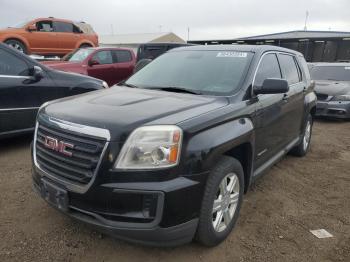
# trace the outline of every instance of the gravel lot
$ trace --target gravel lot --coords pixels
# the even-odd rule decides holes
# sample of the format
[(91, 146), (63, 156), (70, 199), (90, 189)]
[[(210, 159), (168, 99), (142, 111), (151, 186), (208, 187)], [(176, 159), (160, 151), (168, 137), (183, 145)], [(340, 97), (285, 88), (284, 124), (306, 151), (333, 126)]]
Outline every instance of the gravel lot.
[[(258, 180), (245, 197), (238, 223), (234, 231), (225, 242), (215, 248), (204, 248), (194, 243), (172, 249), (149, 248), (126, 243), (100, 234), (80, 223), (73, 221), (50, 207), (42, 200), (34, 194), (31, 188), (30, 136), (0, 141), (0, 261), (174, 261), (350, 261), (350, 122), (318, 120), (315, 124), (311, 151), (305, 159), (288, 156), (269, 171), (267, 175)], [(333, 238), (317, 239), (308, 230), (324, 228), (335, 236)]]

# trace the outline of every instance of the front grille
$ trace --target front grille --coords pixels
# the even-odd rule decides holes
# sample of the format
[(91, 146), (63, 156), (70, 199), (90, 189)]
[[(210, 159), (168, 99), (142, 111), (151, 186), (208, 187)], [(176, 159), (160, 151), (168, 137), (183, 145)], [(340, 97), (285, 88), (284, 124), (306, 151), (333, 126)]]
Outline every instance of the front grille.
[[(92, 137), (74, 133), (64, 129), (48, 127), (41, 124), (40, 123), (37, 130), (36, 145), (36, 160), (42, 170), (53, 176), (67, 180), (71, 182), (84, 185), (90, 182), (95, 172), (103, 151), (106, 141), (102, 139)], [(66, 155), (46, 147), (45, 144), (45, 138), (47, 136), (73, 145), (73, 148), (66, 149), (71, 153), (71, 156)]]
[(328, 99), (328, 95), (326, 94), (324, 94), (316, 93), (317, 99), (320, 101), (324, 101)]

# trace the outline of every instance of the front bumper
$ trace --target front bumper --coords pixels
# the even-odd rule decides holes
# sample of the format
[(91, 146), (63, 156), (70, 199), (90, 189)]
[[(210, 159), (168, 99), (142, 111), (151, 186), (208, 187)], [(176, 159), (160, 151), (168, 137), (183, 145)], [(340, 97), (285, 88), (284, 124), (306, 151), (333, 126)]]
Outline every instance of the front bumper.
[[(189, 179), (183, 177), (179, 177), (170, 181), (155, 183), (124, 183), (104, 184), (93, 187), (87, 192), (83, 194), (78, 194), (73, 192), (67, 191), (69, 198), (68, 208), (62, 209), (55, 205), (52, 206), (73, 218), (88, 224), (99, 231), (116, 238), (132, 242), (155, 246), (174, 246), (184, 244), (190, 242), (193, 238), (197, 228), (200, 203), (201, 185)], [(42, 197), (42, 181), (49, 179), (42, 175), (40, 170), (34, 166), (32, 174), (34, 190)], [(52, 183), (66, 191), (65, 187), (49, 180)]]
[(317, 101), (316, 112), (316, 116), (324, 117), (328, 117), (345, 119), (350, 118), (350, 101)]

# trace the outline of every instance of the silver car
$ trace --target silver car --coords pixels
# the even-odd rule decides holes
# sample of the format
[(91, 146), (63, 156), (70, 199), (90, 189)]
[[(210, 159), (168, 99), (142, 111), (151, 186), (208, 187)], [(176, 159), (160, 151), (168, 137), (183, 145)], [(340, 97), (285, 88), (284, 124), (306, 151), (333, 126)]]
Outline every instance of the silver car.
[(318, 99), (316, 113), (317, 116), (322, 116), (340, 118), (350, 118), (350, 63), (314, 63), (309, 65), (311, 77), (315, 82), (315, 92)]

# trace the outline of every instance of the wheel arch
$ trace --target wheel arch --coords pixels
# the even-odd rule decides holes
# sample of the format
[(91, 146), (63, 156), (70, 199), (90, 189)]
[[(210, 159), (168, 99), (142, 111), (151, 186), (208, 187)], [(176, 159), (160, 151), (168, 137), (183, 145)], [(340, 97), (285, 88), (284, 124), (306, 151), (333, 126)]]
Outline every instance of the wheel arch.
[(251, 143), (250, 142), (246, 142), (236, 146), (228, 151), (224, 153), (224, 155), (232, 157), (238, 160), (242, 166), (244, 173), (244, 192), (246, 193), (248, 190), (251, 181), (251, 177), (253, 165), (253, 147)]
[(254, 146), (255, 142), (254, 127), (252, 121), (248, 118), (243, 117), (222, 124), (201, 132), (191, 139), (187, 147), (187, 153), (192, 160), (192, 167), (198, 165), (199, 162), (200, 170), (211, 170), (213, 167), (219, 160), (223, 156), (230, 156), (236, 158), (241, 164), (243, 168), (245, 181), (244, 189), (246, 193), (250, 185), (253, 166)]
[(3, 41), (5, 43), (7, 41), (11, 40), (15, 40), (20, 42), (25, 46), (26, 50), (30, 55), (31, 51), (29, 43), (25, 38), (15, 35), (9, 35), (11, 36), (7, 36)]

